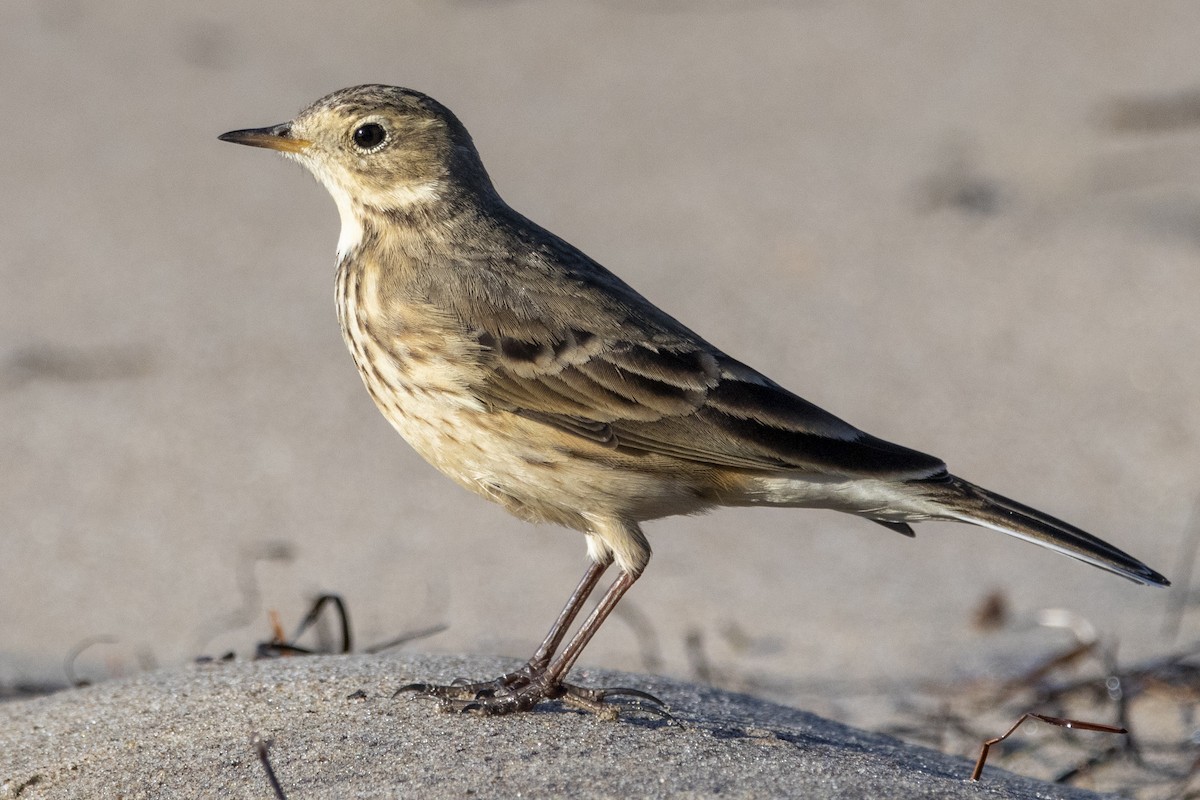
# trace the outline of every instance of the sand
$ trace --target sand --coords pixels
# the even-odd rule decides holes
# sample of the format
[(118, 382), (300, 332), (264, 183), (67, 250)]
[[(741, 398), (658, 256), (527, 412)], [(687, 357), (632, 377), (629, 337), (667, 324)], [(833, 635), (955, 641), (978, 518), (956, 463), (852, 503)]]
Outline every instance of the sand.
[(671, 721), (633, 713), (615, 722), (550, 706), (530, 714), (488, 718), (440, 713), (426, 701), (392, 697), (396, 686), (409, 681), (497, 674), (516, 665), (489, 659), (341, 656), (248, 663), (219, 663), (158, 671), (0, 707), (0, 798), (83, 797), (187, 797), (264, 798), (273, 795), (253, 741), (267, 742), (271, 770), (288, 798), (479, 797), (665, 798), (669, 797), (976, 798), (1057, 798), (1077, 800), (1098, 796), (989, 769), (981, 782), (967, 783), (972, 763), (748, 697), (662, 679), (606, 671), (582, 676), (590, 685), (636, 685), (653, 691), (670, 704)]

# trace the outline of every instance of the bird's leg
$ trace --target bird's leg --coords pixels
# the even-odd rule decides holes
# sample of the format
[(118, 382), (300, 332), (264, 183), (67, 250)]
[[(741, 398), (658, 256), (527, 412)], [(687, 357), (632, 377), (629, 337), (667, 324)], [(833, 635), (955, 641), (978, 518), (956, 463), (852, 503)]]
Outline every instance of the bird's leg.
[[(621, 572), (576, 634), (563, 650), (548, 666), (544, 673), (534, 679), (546, 688), (544, 696), (549, 697), (559, 696), (565, 703), (611, 719), (616, 717), (616, 707), (606, 703), (606, 698), (616, 696), (633, 697), (635, 706), (669, 717), (663, 707), (663, 702), (655, 696), (637, 689), (624, 687), (591, 688), (565, 683), (565, 678), (584, 649), (627, 591), (633, 586), (639, 575)], [(649, 708), (642, 701), (652, 704)]]
[(533, 672), (545, 670), (558, 649), (582, 607), (595, 588), (610, 562), (592, 562), (541, 644), (526, 666), (526, 670)]
[(662, 705), (660, 700), (640, 690), (620, 687), (595, 689), (565, 683), (564, 679), (584, 649), (624, 595), (637, 579), (637, 575), (621, 572), (562, 652), (553, 656), (587, 597), (591, 593), (607, 565), (596, 564), (589, 569), (536, 653), (522, 669), (488, 683), (445, 686), (415, 684), (402, 688), (438, 698), (443, 710), (487, 714), (501, 714), (528, 710), (544, 699), (561, 699), (566, 703), (613, 719), (616, 715), (616, 707), (606, 703), (606, 698), (616, 696), (633, 697), (640, 707), (642, 700), (656, 707)]
[(535, 653), (524, 666), (493, 680), (473, 683), (458, 681), (450, 685), (442, 686), (420, 683), (413, 683), (400, 688), (397, 693), (411, 691), (445, 700), (472, 701), (492, 696), (499, 692), (527, 685), (538, 675), (545, 671), (586, 601), (592, 593), (611, 561), (597, 562), (593, 561), (588, 568)]

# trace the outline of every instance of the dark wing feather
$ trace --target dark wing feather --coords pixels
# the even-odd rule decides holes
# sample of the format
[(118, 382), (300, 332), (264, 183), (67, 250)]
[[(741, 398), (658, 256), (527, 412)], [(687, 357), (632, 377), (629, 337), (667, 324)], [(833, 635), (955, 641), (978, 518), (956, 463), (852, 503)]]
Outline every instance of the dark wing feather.
[(484, 403), (626, 451), (655, 453), (706, 464), (747, 470), (798, 471), (847, 476), (928, 477), (945, 471), (939, 459), (870, 436), (797, 396), (717, 350), (576, 249), (504, 207), (486, 223), (496, 227), (476, 240), (505, 243), (491, 251), (463, 256), (461, 267), (419, 288), (438, 307), (450, 310), (477, 338), (486, 368), (482, 378), (471, 387)]
[[(493, 350), (492, 368), (478, 393), (491, 404), (596, 441), (630, 450), (651, 452), (712, 465), (751, 470), (798, 470), (829, 474), (927, 477), (945, 469), (940, 460), (868, 435), (722, 355), (703, 350), (662, 349), (642, 343), (619, 342), (596, 350), (578, 363), (553, 362), (533, 371), (527, 361), (514, 366), (506, 355), (518, 348)], [(761, 382), (749, 381), (734, 374), (759, 376)]]

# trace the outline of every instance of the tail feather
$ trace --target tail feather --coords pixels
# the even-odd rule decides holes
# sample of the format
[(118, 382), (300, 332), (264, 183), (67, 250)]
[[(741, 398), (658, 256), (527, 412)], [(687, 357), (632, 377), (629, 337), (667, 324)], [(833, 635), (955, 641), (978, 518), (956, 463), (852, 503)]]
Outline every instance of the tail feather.
[(1169, 581), (1164, 576), (1118, 548), (1072, 525), (1037, 510), (951, 475), (939, 482), (934, 498), (943, 508), (945, 517), (992, 529), (1049, 548), (1144, 585), (1170, 586)]

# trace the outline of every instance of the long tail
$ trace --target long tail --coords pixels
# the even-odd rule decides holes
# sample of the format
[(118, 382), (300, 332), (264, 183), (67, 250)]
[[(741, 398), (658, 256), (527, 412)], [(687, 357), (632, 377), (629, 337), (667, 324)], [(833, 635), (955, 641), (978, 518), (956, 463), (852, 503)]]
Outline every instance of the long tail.
[(941, 516), (992, 529), (1051, 549), (1144, 585), (1169, 586), (1169, 582), (1164, 576), (1118, 548), (1076, 527), (1037, 510), (951, 475), (936, 481), (918, 482), (932, 490), (929, 496), (944, 508)]

